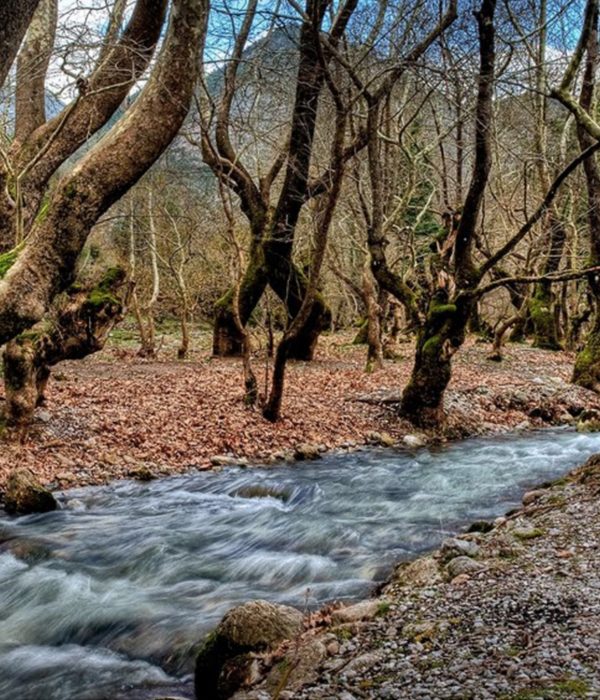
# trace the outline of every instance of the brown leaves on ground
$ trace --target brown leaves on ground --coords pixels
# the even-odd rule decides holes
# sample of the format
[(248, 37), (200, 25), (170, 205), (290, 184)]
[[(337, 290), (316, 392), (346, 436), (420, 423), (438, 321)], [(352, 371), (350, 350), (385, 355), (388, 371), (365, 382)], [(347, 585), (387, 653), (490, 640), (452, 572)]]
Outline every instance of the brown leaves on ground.
[[(23, 444), (5, 443), (0, 458), (0, 488), (16, 465), (31, 467), (42, 481), (63, 487), (102, 482), (129, 475), (140, 465), (147, 465), (158, 475), (208, 468), (211, 456), (227, 453), (259, 462), (306, 442), (333, 448), (364, 444), (370, 431), (384, 431), (399, 439), (414, 428), (397, 417), (393, 406), (363, 401), (400, 395), (412, 366), (412, 345), (401, 345), (402, 358), (386, 362), (384, 370), (370, 374), (364, 373), (365, 348), (349, 346), (347, 336), (336, 335), (325, 338), (314, 363), (290, 363), (281, 422), (274, 425), (265, 421), (259, 413), (242, 405), (242, 362), (234, 359), (218, 360), (205, 356), (191, 362), (158, 361), (150, 362), (110, 349), (85, 361), (65, 363), (58, 367), (49, 385), (47, 406), (38, 412), (36, 423)], [(456, 355), (454, 377), (447, 395), (448, 435), (491, 432), (517, 426), (527, 420), (531, 426), (563, 422), (583, 407), (600, 407), (595, 394), (569, 385), (573, 355), (534, 350), (525, 346), (510, 346), (505, 363), (487, 362), (488, 346), (470, 343)], [(264, 360), (257, 359), (254, 367), (260, 377), (264, 367)]]

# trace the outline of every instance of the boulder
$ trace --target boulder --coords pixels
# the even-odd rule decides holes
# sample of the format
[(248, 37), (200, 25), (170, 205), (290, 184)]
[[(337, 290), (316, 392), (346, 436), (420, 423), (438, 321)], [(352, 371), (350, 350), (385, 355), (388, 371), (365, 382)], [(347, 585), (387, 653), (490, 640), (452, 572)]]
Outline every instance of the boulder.
[(274, 698), (279, 690), (295, 693), (303, 686), (314, 681), (318, 676), (319, 667), (327, 656), (327, 646), (319, 639), (313, 636), (307, 636), (299, 640), (298, 644), (291, 644), (283, 659), (272, 667), (263, 685), (269, 692), (269, 697)]
[(253, 653), (267, 652), (276, 648), (282, 641), (296, 637), (303, 629), (303, 615), (297, 610), (290, 607), (257, 600), (235, 607), (227, 613), (215, 631), (208, 635), (196, 658), (195, 675), (195, 690), (197, 700), (226, 700), (239, 688), (249, 683), (254, 679), (256, 672)]
[(394, 574), (394, 582), (400, 585), (422, 587), (432, 585), (438, 583), (442, 580), (438, 564), (436, 560), (430, 556), (426, 556), (415, 560), (407, 565), (404, 564), (397, 568)]
[(317, 459), (321, 457), (321, 451), (319, 446), (314, 444), (306, 443), (301, 443), (296, 446), (294, 450), (294, 458), (299, 461), (309, 460), (313, 460)]
[(51, 492), (40, 484), (31, 470), (24, 468), (18, 468), (11, 473), (8, 479), (4, 499), (6, 512), (10, 514), (24, 514), (53, 511), (59, 506)]
[(471, 575), (480, 571), (485, 567), (481, 563), (467, 556), (459, 556), (450, 560), (446, 567), (446, 570), (450, 578), (453, 579), (463, 574)]
[(600, 431), (600, 412), (596, 409), (585, 409), (579, 416), (577, 424), (577, 432), (596, 432)]
[(448, 561), (453, 558), (460, 556), (465, 556), (474, 557), (478, 555), (480, 548), (475, 542), (458, 538), (448, 538), (442, 542), (440, 550), (441, 557), (443, 561)]
[(426, 439), (420, 435), (414, 434), (408, 434), (403, 437), (403, 443), (411, 449), (418, 449), (424, 447), (427, 443)]
[(333, 611), (331, 615), (332, 622), (335, 624), (341, 624), (361, 621), (371, 619), (377, 616), (388, 601), (378, 598), (373, 598)]
[(538, 489), (529, 491), (524, 494), (522, 501), (523, 505), (526, 506), (530, 505), (547, 495), (547, 491), (542, 489)]

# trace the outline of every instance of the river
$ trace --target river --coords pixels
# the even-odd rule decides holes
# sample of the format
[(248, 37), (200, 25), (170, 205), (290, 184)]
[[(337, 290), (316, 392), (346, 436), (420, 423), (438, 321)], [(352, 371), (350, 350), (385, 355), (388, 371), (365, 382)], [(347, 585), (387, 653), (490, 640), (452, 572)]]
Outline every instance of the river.
[(0, 698), (27, 700), (102, 700), (141, 697), (141, 689), (156, 688), (156, 696), (172, 685), (188, 693), (194, 646), (231, 606), (257, 597), (313, 609), (326, 600), (364, 597), (389, 572), (394, 562), (437, 546), (443, 537), (475, 519), (490, 519), (517, 505), (524, 488), (560, 475), (600, 449), (600, 436), (562, 430), (468, 440), (441, 448), (413, 451), (374, 449), (326, 456), (319, 461), (283, 466), (195, 473), (143, 483), (125, 481), (59, 493), (61, 509), (53, 513), (15, 518), (0, 515)]

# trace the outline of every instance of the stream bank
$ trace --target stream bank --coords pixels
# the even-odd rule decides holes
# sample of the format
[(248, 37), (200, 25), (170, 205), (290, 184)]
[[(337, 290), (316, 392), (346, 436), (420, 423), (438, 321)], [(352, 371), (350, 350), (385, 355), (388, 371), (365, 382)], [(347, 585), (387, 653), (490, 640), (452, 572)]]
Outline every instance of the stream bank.
[[(596, 456), (570, 474), (525, 495), (523, 506), (506, 517), (498, 518), (489, 533), (473, 532), (445, 542), (441, 548), (408, 564), (400, 564), (369, 608), (348, 607), (349, 625), (332, 624), (330, 610), (323, 629), (312, 629), (271, 656), (265, 667), (265, 680), (232, 696), (237, 700), (267, 700), (273, 697), (273, 679), (282, 677), (277, 668), (283, 658), (292, 669), (277, 689), (278, 700), (407, 700), (495, 700), (572, 700), (576, 698), (600, 698), (600, 456)], [(314, 650), (320, 644), (323, 653), (306, 666), (302, 656), (302, 648)], [(293, 670), (294, 664), (303, 665), (301, 682)]]
[[(401, 358), (385, 362), (384, 370), (370, 374), (364, 372), (364, 349), (349, 345), (350, 339), (338, 333), (323, 337), (315, 363), (290, 363), (282, 420), (273, 426), (242, 402), (242, 372), (239, 360), (215, 360), (196, 352), (191, 362), (145, 361), (114, 347), (80, 362), (63, 363), (57, 367), (48, 388), (47, 405), (37, 412), (36, 422), (24, 443), (3, 443), (0, 453), (0, 492), (15, 465), (30, 468), (44, 485), (54, 490), (107, 483), (116, 479), (159, 477), (210, 469), (212, 457), (225, 455), (258, 464), (280, 461), (304, 442), (328, 450), (352, 450), (372, 442), (374, 432), (399, 444), (415, 429), (398, 415), (389, 401), (398, 396), (408, 380), (413, 360), (411, 343), (400, 346)], [(427, 436), (431, 442), (572, 424), (584, 409), (600, 409), (600, 396), (570, 383), (574, 359), (573, 353), (543, 351), (523, 345), (510, 345), (502, 363), (488, 361), (489, 346), (469, 340), (453, 360), (453, 377), (445, 398), (449, 424), (442, 430)]]

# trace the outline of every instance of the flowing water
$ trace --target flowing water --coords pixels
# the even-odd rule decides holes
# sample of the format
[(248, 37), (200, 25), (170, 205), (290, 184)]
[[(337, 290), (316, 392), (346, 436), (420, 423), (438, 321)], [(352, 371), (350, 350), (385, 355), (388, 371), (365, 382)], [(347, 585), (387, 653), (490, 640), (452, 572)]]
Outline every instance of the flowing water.
[(142, 484), (122, 481), (103, 487), (72, 490), (60, 495), (61, 511), (0, 521), (0, 698), (27, 700), (110, 700), (139, 697), (140, 687), (162, 689), (190, 672), (193, 647), (232, 605), (257, 597), (311, 608), (327, 600), (363, 596), (388, 572), (394, 562), (436, 546), (445, 535), (472, 520), (496, 517), (515, 505), (525, 487), (558, 476), (600, 449), (600, 436), (554, 431), (529, 435), (470, 440), (441, 449), (417, 451), (372, 450), (327, 456), (320, 461), (287, 467), (239, 469), (199, 473)]

